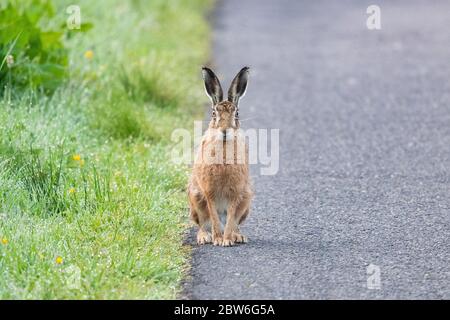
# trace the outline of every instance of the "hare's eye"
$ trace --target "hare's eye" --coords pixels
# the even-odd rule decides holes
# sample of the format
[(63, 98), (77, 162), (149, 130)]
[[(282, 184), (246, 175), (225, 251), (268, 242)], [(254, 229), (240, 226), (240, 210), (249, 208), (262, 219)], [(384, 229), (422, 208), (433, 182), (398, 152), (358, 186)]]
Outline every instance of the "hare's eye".
[(235, 118), (238, 119), (239, 117), (239, 113), (237, 110), (235, 113)]
[(212, 117), (215, 118), (216, 118), (216, 113), (213, 109), (212, 113)]

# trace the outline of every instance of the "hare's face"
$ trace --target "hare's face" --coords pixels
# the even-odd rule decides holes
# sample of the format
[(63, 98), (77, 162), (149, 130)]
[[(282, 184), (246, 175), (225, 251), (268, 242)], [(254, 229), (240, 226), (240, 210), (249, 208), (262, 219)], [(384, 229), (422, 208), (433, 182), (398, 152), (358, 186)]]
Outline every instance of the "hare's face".
[(239, 129), (239, 122), (237, 116), (237, 109), (231, 102), (223, 101), (213, 107), (211, 123), (210, 124), (210, 128), (217, 129), (218, 135), (222, 135), (224, 140), (226, 140), (227, 136), (230, 137), (234, 136), (234, 130)]
[(210, 129), (216, 129), (219, 136), (221, 136), (224, 140), (228, 140), (228, 137), (232, 138), (234, 135), (234, 130), (239, 129), (238, 112), (238, 103), (240, 98), (244, 96), (247, 87), (249, 67), (243, 67), (233, 80), (228, 92), (228, 100), (224, 101), (222, 88), (217, 77), (211, 69), (204, 67), (202, 71), (205, 84), (206, 93), (210, 98), (212, 102), (212, 118), (210, 124)]

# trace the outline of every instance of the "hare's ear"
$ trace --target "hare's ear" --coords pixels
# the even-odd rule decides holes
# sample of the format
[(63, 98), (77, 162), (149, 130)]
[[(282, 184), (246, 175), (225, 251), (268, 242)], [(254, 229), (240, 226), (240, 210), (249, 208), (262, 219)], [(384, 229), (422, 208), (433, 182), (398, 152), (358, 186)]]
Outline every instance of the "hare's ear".
[(222, 101), (223, 99), (223, 91), (219, 81), (217, 77), (212, 70), (206, 67), (202, 67), (202, 73), (205, 85), (205, 89), (207, 94), (210, 98), (213, 104), (214, 105)]
[(235, 77), (232, 82), (228, 92), (228, 100), (237, 106), (240, 98), (244, 96), (246, 91), (249, 74), (249, 67), (243, 67)]

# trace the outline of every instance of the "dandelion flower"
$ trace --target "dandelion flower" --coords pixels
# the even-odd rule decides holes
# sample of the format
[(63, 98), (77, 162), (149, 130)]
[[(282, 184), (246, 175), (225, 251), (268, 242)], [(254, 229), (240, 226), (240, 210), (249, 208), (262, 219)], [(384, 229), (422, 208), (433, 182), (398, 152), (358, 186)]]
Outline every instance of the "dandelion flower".
[(9, 242), (9, 240), (5, 237), (4, 236), (1, 240), (1, 242), (3, 245), (7, 245)]
[(69, 195), (70, 194), (74, 194), (76, 191), (76, 189), (72, 187), (68, 190)]
[(76, 161), (80, 161), (81, 160), (81, 156), (78, 154), (74, 154), (72, 157), (73, 160)]
[(55, 260), (56, 264), (62, 264), (63, 262), (63, 258), (61, 256), (57, 256)]
[(84, 56), (86, 59), (91, 60), (93, 58), (94, 54), (92, 50), (87, 50), (84, 54)]

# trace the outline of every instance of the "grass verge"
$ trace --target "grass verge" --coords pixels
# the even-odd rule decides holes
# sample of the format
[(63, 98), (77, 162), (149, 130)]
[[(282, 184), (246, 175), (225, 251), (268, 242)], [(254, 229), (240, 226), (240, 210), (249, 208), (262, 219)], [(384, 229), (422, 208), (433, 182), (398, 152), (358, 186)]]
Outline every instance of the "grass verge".
[[(182, 234), (186, 227), (186, 201), (184, 191), (186, 180), (186, 168), (172, 164), (169, 158), (171, 146), (170, 133), (175, 127), (189, 127), (194, 116), (200, 114), (204, 102), (199, 85), (199, 68), (208, 56), (208, 27), (203, 17), (209, 6), (209, 0), (149, 1), (95, 1), (79, 0), (82, 18), (94, 25), (90, 32), (74, 34), (66, 43), (70, 52), (70, 80), (49, 97), (30, 91), (12, 93), (12, 99), (0, 99), (0, 275), (0, 299), (175, 299), (189, 254), (182, 244)], [(57, 15), (63, 22), (69, 1), (55, 1)]]

